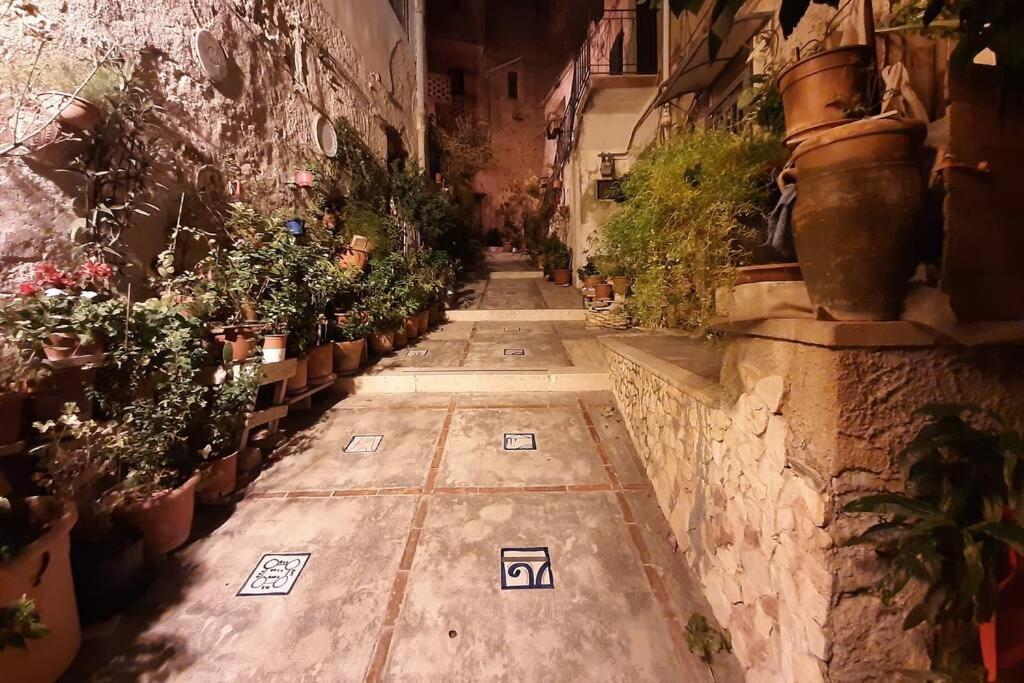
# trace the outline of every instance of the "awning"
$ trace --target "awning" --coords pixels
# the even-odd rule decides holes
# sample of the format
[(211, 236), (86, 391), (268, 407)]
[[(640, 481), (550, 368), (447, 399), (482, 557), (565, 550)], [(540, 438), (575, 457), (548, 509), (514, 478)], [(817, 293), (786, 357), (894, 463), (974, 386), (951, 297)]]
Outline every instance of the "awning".
[(710, 59), (709, 27), (702, 28), (702, 38), (686, 58), (677, 64), (666, 81), (667, 85), (657, 99), (655, 106), (659, 106), (686, 94), (699, 92), (710, 88), (733, 60), (750, 45), (751, 41), (764, 27), (772, 17), (773, 12), (758, 12), (736, 17), (727, 38), (722, 44), (714, 60)]

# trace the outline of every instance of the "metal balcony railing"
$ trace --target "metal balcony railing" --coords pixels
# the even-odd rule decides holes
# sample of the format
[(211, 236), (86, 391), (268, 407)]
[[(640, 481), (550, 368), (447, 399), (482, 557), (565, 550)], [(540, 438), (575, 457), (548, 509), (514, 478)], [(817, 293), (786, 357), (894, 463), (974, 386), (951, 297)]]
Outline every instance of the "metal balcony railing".
[(600, 20), (592, 25), (583, 44), (579, 48), (572, 61), (572, 84), (564, 113), (559, 128), (552, 179), (561, 179), (564, 167), (575, 141), (577, 115), (594, 75), (610, 76), (629, 75), (648, 72), (640, 66), (642, 41), (638, 32), (637, 9), (616, 9), (606, 8)]

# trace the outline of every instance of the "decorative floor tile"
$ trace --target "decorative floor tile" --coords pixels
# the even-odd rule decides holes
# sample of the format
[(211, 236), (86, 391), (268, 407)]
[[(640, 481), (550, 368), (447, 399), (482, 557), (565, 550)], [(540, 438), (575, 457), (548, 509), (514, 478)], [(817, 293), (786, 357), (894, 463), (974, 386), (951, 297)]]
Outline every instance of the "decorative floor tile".
[(554, 589), (554, 584), (549, 551), (547, 547), (538, 547), (534, 548), (502, 548), (501, 553), (501, 589), (506, 590), (531, 589)]
[(521, 348), (504, 348), (504, 356), (526, 356), (526, 350)]
[(383, 435), (354, 435), (346, 447), (344, 453), (375, 453), (383, 439)]
[(239, 596), (289, 595), (298, 578), (308, 561), (311, 553), (264, 554), (237, 594)]
[(509, 451), (533, 451), (537, 449), (535, 433), (506, 433), (504, 436), (504, 450)]
[(408, 357), (425, 357), (428, 353), (428, 349), (410, 349), (404, 354)]

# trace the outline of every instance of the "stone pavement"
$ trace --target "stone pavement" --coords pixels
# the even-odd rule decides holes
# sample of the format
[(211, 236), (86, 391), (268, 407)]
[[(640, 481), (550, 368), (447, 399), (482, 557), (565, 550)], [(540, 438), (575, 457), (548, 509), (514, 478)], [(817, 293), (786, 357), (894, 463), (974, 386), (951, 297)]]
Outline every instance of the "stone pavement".
[[(739, 668), (731, 656), (716, 656), (714, 673), (688, 650), (683, 629), (692, 612), (711, 613), (689, 575), (609, 392), (497, 392), (361, 393), (338, 400), (281, 448), (233, 511), (224, 511), (163, 565), (150, 591), (128, 615), (90, 630), (80, 659), (68, 680), (294, 681), (740, 681)], [(452, 323), (423, 342), (445, 362), (486, 366), (507, 361), (486, 351), (506, 343), (502, 325)], [(583, 328), (538, 325), (523, 332), (518, 341), (549, 363), (600, 362), (566, 343), (591, 337)]]

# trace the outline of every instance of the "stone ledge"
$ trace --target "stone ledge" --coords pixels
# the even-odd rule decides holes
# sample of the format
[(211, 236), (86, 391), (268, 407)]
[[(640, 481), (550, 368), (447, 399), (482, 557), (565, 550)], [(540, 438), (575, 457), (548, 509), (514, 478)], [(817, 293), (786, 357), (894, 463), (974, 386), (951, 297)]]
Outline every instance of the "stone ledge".
[(720, 402), (719, 385), (715, 382), (688, 370), (683, 367), (636, 348), (623, 338), (602, 337), (598, 340), (607, 350), (645, 369), (685, 394), (689, 395), (712, 407), (718, 407)]
[(758, 321), (720, 322), (712, 325), (712, 329), (730, 334), (760, 337), (834, 348), (870, 347), (883, 348), (942, 346), (1013, 345), (1024, 344), (1024, 321), (981, 323), (959, 326), (948, 332), (942, 332), (917, 323), (905, 321), (877, 322), (837, 322), (806, 319), (767, 319)]

